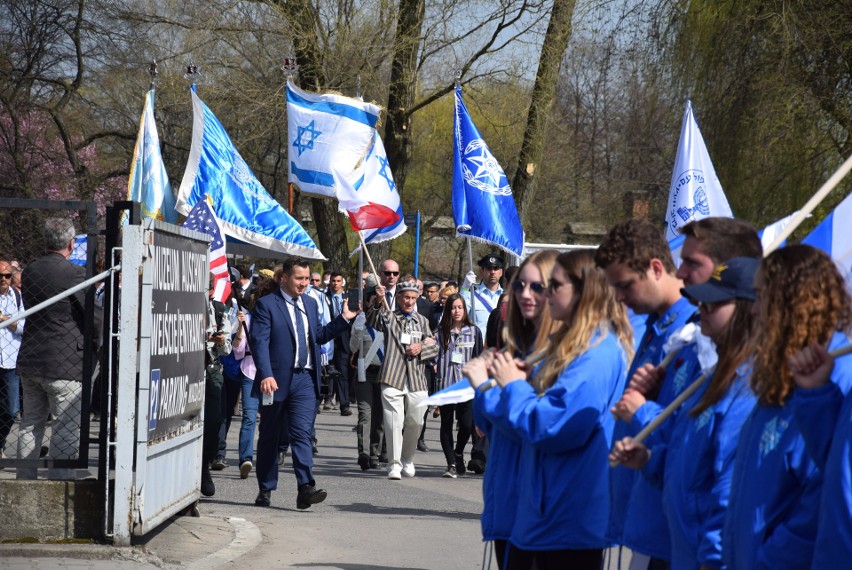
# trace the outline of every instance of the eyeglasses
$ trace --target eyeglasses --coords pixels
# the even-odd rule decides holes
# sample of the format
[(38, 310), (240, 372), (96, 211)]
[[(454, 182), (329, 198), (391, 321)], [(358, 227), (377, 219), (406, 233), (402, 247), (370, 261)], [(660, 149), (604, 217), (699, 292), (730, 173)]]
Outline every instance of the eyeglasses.
[(0, 278), (4, 278), (9, 280), (11, 279), (13, 274), (11, 273), (0, 273)]
[(512, 285), (514, 291), (519, 294), (523, 292), (528, 285), (531, 291), (535, 294), (539, 295), (543, 294), (547, 287), (540, 282), (533, 282), (527, 283), (521, 280), (515, 280)]
[(399, 271), (385, 271), (382, 273), (386, 276), (397, 276), (399, 275)]

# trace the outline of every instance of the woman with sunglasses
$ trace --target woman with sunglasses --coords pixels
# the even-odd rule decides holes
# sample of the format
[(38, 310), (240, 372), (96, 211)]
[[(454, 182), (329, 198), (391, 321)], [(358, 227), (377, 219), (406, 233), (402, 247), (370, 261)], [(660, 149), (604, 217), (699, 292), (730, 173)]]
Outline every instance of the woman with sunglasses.
[(540, 570), (571, 568), (600, 569), (609, 512), (609, 498), (606, 457), (615, 422), (609, 410), (622, 393), (628, 364), (633, 352), (632, 333), (623, 306), (617, 302), (602, 270), (595, 265), (593, 250), (579, 250), (560, 254), (556, 260), (545, 296), (553, 319), (562, 323), (549, 342), (528, 360), (539, 363), (532, 370), (510, 354), (494, 353), (487, 368), (500, 388), (491, 389), (484, 369), (471, 370), (470, 380), (477, 390), (499, 400), (491, 411), (491, 420), (509, 430), (520, 440), (521, 449), (516, 483), (519, 495), (506, 561), (506, 568), (536, 568)]
[[(724, 561), (730, 570), (763, 568), (784, 569), (849, 567), (848, 558), (837, 564), (818, 565), (813, 560), (824, 475), (827, 481), (844, 475), (821, 470), (814, 460), (814, 450), (807, 448), (803, 430), (795, 416), (797, 406), (791, 400), (797, 389), (789, 359), (808, 345), (820, 344), (832, 350), (849, 343), (844, 331), (850, 327), (850, 303), (843, 279), (832, 260), (824, 252), (805, 245), (791, 245), (775, 251), (763, 260), (755, 280), (757, 296), (755, 314), (759, 329), (750, 386), (758, 401), (740, 432), (732, 479), (730, 500), (722, 536)], [(852, 383), (849, 362), (842, 358), (829, 378), (846, 395)], [(845, 497), (839, 495), (824, 498), (822, 508), (837, 509)], [(838, 529), (820, 529), (830, 538)]]
[[(462, 368), (468, 361), (481, 353), (483, 344), (482, 336), (478, 328), (470, 320), (464, 299), (456, 292), (446, 300), (445, 307), (437, 332), (436, 339), (439, 349), (437, 360), (437, 389), (442, 390), (462, 379)], [(442, 449), (446, 458), (448, 467), (442, 476), (446, 478), (455, 478), (466, 473), (463, 452), (470, 438), (473, 426), (472, 411), (472, 401), (440, 406), (440, 440)], [(454, 419), (458, 419), (458, 434), (454, 445), (453, 437)]]
[[(484, 504), (481, 519), (483, 541), (493, 541), (496, 560), (499, 568), (503, 568), (507, 544), (517, 511), (518, 490), (518, 473), (520, 457), (520, 439), (507, 424), (492, 421), (499, 403), (499, 389), (476, 394), (473, 405), (474, 425), (488, 437), (488, 467), (485, 471), (483, 481), (483, 492)], [(559, 252), (555, 250), (542, 250), (531, 255), (523, 261), (509, 291), (507, 320), (502, 335), (506, 352), (521, 358), (547, 346), (549, 337), (559, 324), (550, 317), (550, 311), (543, 293)], [(479, 357), (471, 360), (462, 371), (469, 379), (472, 369), (480, 369), (487, 377), (485, 357)], [(543, 292), (537, 294), (533, 289)]]
[[(730, 481), (739, 431), (755, 404), (755, 398), (748, 385), (750, 366), (749, 359), (754, 349), (755, 321), (751, 311), (755, 296), (753, 281), (760, 259), (741, 257), (732, 259), (717, 268), (713, 277), (706, 283), (687, 286), (681, 292), (699, 306), (701, 332), (715, 342), (718, 358), (715, 371), (683, 405), (682, 409), (649, 438), (644, 446), (627, 437), (615, 444), (610, 460), (634, 469), (641, 469), (646, 479), (662, 490), (663, 508), (667, 519), (671, 541), (671, 569), (717, 568), (722, 566), (721, 532), (730, 492)], [(702, 375), (697, 342), (679, 349), (675, 360), (668, 370), (643, 368), (636, 372), (643, 378), (657, 380), (665, 373), (665, 383), (677, 384), (680, 391)]]

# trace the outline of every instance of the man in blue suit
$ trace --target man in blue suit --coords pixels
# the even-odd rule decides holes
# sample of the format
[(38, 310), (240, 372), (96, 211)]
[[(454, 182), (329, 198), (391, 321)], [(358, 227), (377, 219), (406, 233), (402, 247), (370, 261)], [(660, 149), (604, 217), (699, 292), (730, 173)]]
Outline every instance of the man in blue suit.
[(326, 491), (316, 488), (312, 472), (311, 434), (320, 390), (320, 369), (321, 365), (319, 345), (324, 344), (347, 329), (357, 313), (344, 308), (340, 315), (325, 326), (321, 326), (316, 299), (304, 294), (310, 279), (309, 263), (302, 259), (288, 259), (274, 275), (281, 289), (259, 299), (255, 306), (250, 333), (252, 353), (257, 370), (253, 392), (261, 401), (262, 420), (260, 424), (257, 457), (257, 476), (260, 491), (254, 503), (259, 506), (271, 506), (271, 491), (277, 489), (278, 475), (278, 448), (281, 425), (288, 425), (293, 464), (298, 486), (297, 508), (305, 509), (324, 500), (327, 495)]

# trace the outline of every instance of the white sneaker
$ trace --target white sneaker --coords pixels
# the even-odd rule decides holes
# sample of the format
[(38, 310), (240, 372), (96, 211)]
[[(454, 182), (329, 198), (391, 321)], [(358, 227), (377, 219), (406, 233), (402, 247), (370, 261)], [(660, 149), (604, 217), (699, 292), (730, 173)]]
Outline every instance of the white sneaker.
[(401, 480), (401, 474), (402, 470), (400, 466), (396, 465), (390, 467), (388, 473), (388, 480)]
[(406, 477), (411, 478), (415, 476), (415, 467), (413, 462), (403, 462), (401, 471), (402, 475)]

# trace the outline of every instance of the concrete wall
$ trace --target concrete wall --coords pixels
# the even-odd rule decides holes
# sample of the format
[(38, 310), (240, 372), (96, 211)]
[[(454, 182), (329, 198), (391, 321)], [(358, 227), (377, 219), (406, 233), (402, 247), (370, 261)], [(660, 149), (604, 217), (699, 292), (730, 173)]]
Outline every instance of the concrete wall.
[(0, 540), (36, 539), (40, 540), (85, 539), (99, 539), (102, 535), (104, 511), (104, 483), (97, 481), (54, 481), (38, 480), (32, 481), (2, 480), (0, 484)]

